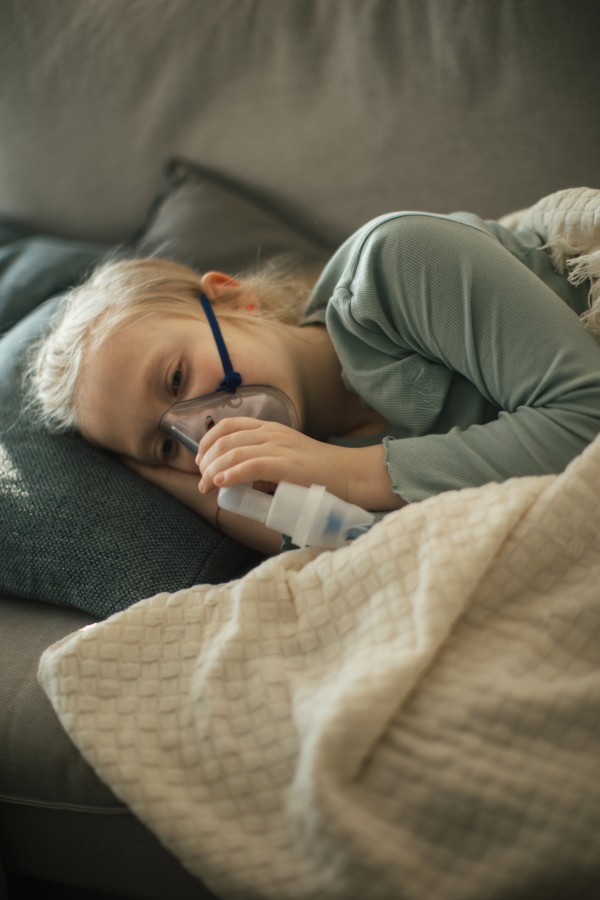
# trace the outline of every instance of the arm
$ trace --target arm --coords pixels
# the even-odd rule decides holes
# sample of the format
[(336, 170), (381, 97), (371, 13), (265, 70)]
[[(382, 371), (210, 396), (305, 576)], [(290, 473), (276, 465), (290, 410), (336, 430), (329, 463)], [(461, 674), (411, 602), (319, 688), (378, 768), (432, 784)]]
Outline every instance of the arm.
[(385, 440), (386, 461), (396, 491), (412, 502), (442, 491), (504, 480), (512, 476), (558, 473), (600, 432), (600, 343), (580, 322), (576, 314), (537, 276), (490, 235), (474, 227), (441, 217), (408, 215), (377, 228), (350, 259), (327, 309), (327, 326), (351, 386), (394, 425), (406, 428), (406, 438)]
[[(390, 510), (405, 506), (405, 501), (392, 491), (391, 479), (384, 463), (384, 449), (381, 444), (362, 448), (347, 448), (324, 444), (276, 423), (266, 423), (251, 419), (237, 418), (223, 420), (209, 432), (213, 466), (203, 466), (204, 472), (200, 485), (198, 476), (168, 467), (147, 466), (122, 458), (126, 466), (166, 491), (216, 527), (217, 487), (249, 482), (276, 483), (286, 480), (307, 486), (317, 482), (343, 499), (367, 509)], [(278, 533), (260, 524), (222, 509), (219, 513), (219, 527), (227, 536), (268, 555), (276, 555), (281, 550), (281, 538)], [(249, 435), (251, 439), (270, 438), (260, 445), (262, 453), (256, 454), (256, 443), (245, 443)], [(216, 484), (209, 472), (216, 473)]]
[[(199, 476), (171, 468), (146, 466), (122, 457), (122, 462), (130, 469), (164, 490), (216, 527), (217, 492), (206, 495), (202, 494), (198, 491)], [(281, 538), (278, 533), (246, 518), (221, 509), (219, 516), (219, 526), (221, 531), (231, 538), (253, 549), (268, 555), (276, 555), (281, 550)]]
[(321, 442), (278, 423), (261, 421), (249, 418), (237, 417), (222, 420), (207, 433), (200, 442), (197, 462), (203, 475), (198, 488), (202, 494), (210, 495), (215, 487), (257, 482), (274, 486), (283, 480), (308, 487), (313, 484), (324, 485), (328, 491), (344, 500), (367, 509), (388, 510), (399, 508), (406, 502), (392, 490), (392, 481), (384, 461), (385, 450), (382, 444), (358, 448), (349, 448)]

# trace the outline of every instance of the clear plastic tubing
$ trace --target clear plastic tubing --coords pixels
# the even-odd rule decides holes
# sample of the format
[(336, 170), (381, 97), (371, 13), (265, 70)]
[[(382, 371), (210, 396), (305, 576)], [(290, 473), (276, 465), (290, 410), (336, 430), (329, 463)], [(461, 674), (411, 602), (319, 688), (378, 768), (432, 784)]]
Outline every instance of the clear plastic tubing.
[(325, 487), (314, 484), (309, 488), (281, 481), (272, 497), (247, 485), (239, 485), (219, 489), (218, 504), (221, 508), (244, 516), (291, 537), (292, 543), (299, 547), (313, 546), (335, 549), (346, 545), (347, 541), (367, 531), (374, 521), (374, 516), (360, 507), (343, 501), (326, 491)]

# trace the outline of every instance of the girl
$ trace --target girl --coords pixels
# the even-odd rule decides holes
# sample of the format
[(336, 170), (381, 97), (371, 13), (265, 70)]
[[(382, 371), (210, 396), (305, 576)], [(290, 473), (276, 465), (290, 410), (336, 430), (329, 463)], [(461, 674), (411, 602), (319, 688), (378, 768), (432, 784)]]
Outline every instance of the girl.
[[(40, 348), (34, 366), (33, 385), (46, 422), (53, 427), (78, 429), (86, 439), (115, 452), (134, 470), (165, 489), (229, 535), (267, 553), (277, 553), (281, 540), (271, 530), (216, 507), (216, 488), (249, 481), (267, 490), (283, 480), (305, 485), (318, 483), (343, 499), (372, 510), (391, 510), (441, 492), (519, 476), (560, 472), (600, 431), (600, 342), (578, 319), (587, 309), (587, 285), (575, 286), (555, 271), (539, 237), (532, 232), (511, 233), (498, 224), (467, 214), (391, 213), (371, 221), (346, 241), (323, 271), (302, 317), (303, 297), (282, 283), (231, 277), (215, 271), (199, 275), (185, 267), (157, 259), (108, 262), (70, 295), (61, 318)], [(162, 415), (173, 402), (217, 391), (224, 374), (216, 341), (200, 301), (203, 293), (211, 303), (234, 369), (246, 384), (270, 384), (287, 394), (296, 409), (301, 430), (249, 417), (221, 420), (202, 437), (196, 458), (157, 426)], [(275, 307), (292, 294), (284, 315)]]

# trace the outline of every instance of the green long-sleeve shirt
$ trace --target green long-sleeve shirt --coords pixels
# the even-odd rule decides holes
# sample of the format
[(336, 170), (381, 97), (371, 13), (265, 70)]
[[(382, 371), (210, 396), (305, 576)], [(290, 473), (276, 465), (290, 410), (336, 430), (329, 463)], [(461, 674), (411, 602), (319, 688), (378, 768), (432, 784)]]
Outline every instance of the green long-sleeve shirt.
[(344, 243), (325, 268), (307, 307), (305, 323), (325, 322), (343, 368), (344, 383), (369, 408), (377, 410), (390, 424), (389, 431), (365, 441), (337, 440), (350, 446), (383, 441), (394, 491), (410, 502), (445, 491), (524, 475), (558, 473), (600, 432), (600, 341), (584, 327), (578, 316), (587, 308), (588, 285), (575, 287), (554, 270), (538, 236), (528, 232), (513, 234), (497, 224), (463, 212), (449, 216), (405, 212), (386, 215), (369, 222)]

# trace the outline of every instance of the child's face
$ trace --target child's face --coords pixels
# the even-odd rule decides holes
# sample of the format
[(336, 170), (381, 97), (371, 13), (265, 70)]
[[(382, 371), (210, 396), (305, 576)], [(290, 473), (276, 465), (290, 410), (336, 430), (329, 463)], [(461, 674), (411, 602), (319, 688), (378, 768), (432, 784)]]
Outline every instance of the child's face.
[[(206, 320), (187, 312), (173, 313), (157, 312), (138, 321), (123, 325), (105, 340), (85, 364), (81, 389), (79, 429), (85, 438), (117, 453), (148, 465), (167, 465), (184, 471), (197, 472), (194, 455), (158, 427), (159, 418), (174, 402), (214, 392), (220, 385), (224, 372), (212, 331)], [(255, 326), (243, 321), (219, 318), (220, 324), (234, 370), (241, 372), (244, 384), (260, 383), (273, 385), (288, 394), (298, 409), (299, 394), (292, 369), (277, 332), (263, 325)]]

